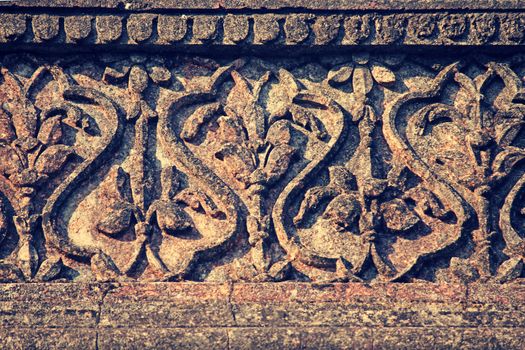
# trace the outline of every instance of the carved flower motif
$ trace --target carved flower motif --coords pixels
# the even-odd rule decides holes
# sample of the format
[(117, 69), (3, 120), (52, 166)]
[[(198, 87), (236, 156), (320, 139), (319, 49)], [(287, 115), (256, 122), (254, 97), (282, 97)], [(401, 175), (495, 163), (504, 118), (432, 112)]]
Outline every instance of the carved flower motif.
[[(291, 145), (291, 133), (289, 122), (284, 120), (275, 121), (285, 116), (291, 103), (293, 91), (283, 94), (270, 93), (270, 103), (274, 107), (271, 111), (273, 117), (269, 121), (267, 127), (263, 110), (258, 101), (262, 87), (269, 78), (269, 73), (265, 74), (260, 80), (253, 85), (236, 71), (231, 72), (235, 84), (228, 96), (224, 109), (224, 115), (220, 115), (217, 119), (217, 128), (209, 136), (215, 150), (214, 154), (215, 158), (227, 164), (226, 170), (242, 189), (249, 189), (255, 193), (259, 192), (279, 179), (287, 170), (295, 150)], [(198, 108), (186, 122), (180, 136), (187, 141), (194, 141), (202, 125), (208, 122), (218, 114), (220, 110), (219, 104), (215, 103)]]
[(329, 71), (326, 80), (329, 85), (336, 87), (343, 85), (351, 81), (352, 90), (355, 98), (356, 104), (351, 110), (354, 122), (360, 120), (365, 114), (365, 106), (367, 102), (367, 96), (372, 90), (374, 82), (386, 88), (390, 88), (395, 84), (396, 80), (395, 73), (387, 66), (395, 66), (402, 61), (403, 56), (391, 56), (386, 59), (384, 64), (366, 53), (352, 54), (352, 61), (338, 66)]
[[(83, 121), (82, 114), (79, 110), (67, 105), (54, 106), (46, 110), (39, 111), (26, 96), (29, 88), (22, 89), (16, 78), (7, 71), (3, 70), (4, 79), (8, 80), (20, 87), (20, 94), (17, 99), (6, 102), (0, 109), (0, 172), (9, 178), (12, 183), (19, 187), (33, 187), (61, 169), (67, 159), (75, 151), (69, 146), (61, 143), (63, 138), (64, 128), (68, 125), (81, 126)], [(36, 80), (41, 71), (37, 71), (32, 80)]]
[[(490, 186), (507, 175), (516, 163), (525, 156), (525, 151), (512, 145), (514, 140), (523, 126), (525, 118), (525, 109), (521, 103), (524, 96), (520, 80), (507, 66), (498, 64), (489, 64), (487, 71), (474, 79), (460, 72), (454, 72), (454, 80), (459, 86), (458, 97), (452, 105), (441, 103), (431, 104), (420, 110), (415, 121), (408, 126), (409, 132), (414, 137), (432, 135), (431, 143), (424, 152), (425, 156), (432, 154), (438, 172), (451, 171), (458, 182), (470, 190), (486, 191), (483, 187)], [(494, 100), (487, 100), (482, 93), (495, 79), (501, 79), (505, 85)]]
[(132, 100), (127, 109), (127, 119), (134, 119), (138, 117), (141, 112), (156, 117), (156, 113), (142, 97), (146, 89), (151, 81), (159, 85), (166, 85), (171, 79), (171, 72), (160, 62), (148, 62), (144, 57), (135, 57), (134, 62), (125, 62), (122, 64), (106, 67), (103, 77), (104, 82), (112, 84), (126, 82), (128, 92), (131, 94)]

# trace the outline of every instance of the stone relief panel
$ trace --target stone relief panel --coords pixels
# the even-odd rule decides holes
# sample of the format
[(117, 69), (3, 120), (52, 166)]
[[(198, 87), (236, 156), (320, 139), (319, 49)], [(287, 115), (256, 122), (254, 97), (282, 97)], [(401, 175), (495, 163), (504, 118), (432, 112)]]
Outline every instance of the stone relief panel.
[[(525, 210), (522, 205), (525, 192), (525, 96), (523, 86), (524, 56), (449, 55), (439, 58), (413, 54), (401, 55), (359, 52), (349, 54), (269, 60), (256, 56), (214, 59), (204, 57), (167, 55), (110, 55), (43, 57), (19, 54), (0, 57), (0, 281), (247, 281), (371, 281), (510, 282), (523, 277)], [(441, 30), (458, 26), (439, 23)]]

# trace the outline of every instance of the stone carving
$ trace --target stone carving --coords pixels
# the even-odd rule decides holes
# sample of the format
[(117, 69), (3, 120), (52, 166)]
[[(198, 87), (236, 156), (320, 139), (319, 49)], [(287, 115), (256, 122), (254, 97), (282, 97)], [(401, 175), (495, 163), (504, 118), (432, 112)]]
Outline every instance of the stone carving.
[[(520, 74), (524, 62), (520, 56), (464, 60), (451, 56), (437, 63), (416, 55), (380, 55), (363, 52), (290, 62), (284, 59), (270, 62), (252, 56), (235, 60), (144, 55), (84, 57), (68, 56), (56, 60), (22, 55), (3, 56), (0, 86), (0, 281), (182, 280), (213, 281), (235, 280), (386, 281), (410, 282), (416, 280), (468, 282), (474, 280), (508, 282), (523, 277), (524, 242), (522, 198), (525, 192), (523, 127), (525, 97)], [(465, 34), (460, 21), (451, 17), (446, 22), (424, 17), (413, 36), (423, 38), (445, 28), (453, 39)], [(364, 21), (345, 22), (344, 28), (354, 28), (353, 40), (366, 40)], [(489, 28), (492, 20), (476, 16), (477, 28)], [(214, 36), (203, 30), (199, 40), (213, 40)], [(284, 27), (293, 26), (307, 17), (296, 17)], [(494, 35), (488, 31), (477, 39), (487, 40)], [(139, 17), (127, 29), (139, 26)], [(147, 40), (147, 33), (134, 39)], [(229, 36), (235, 43), (242, 36)], [(210, 31), (218, 24), (209, 22)]]
[(468, 45), (519, 45), (523, 43), (525, 18), (524, 12), (491, 13), (477, 12), (457, 12), (445, 13), (405, 12), (397, 14), (386, 14), (382, 12), (368, 12), (365, 16), (336, 11), (331, 16), (309, 13), (252, 13), (217, 15), (191, 14), (173, 15), (150, 13), (126, 14), (70, 15), (15, 13), (1, 13), (0, 18), (4, 24), (0, 30), (0, 42), (21, 44), (72, 43), (79, 45), (91, 44), (156, 45), (163, 47), (170, 45), (280, 45), (329, 45), (333, 46), (362, 45), (389, 45), (394, 44), (417, 45), (441, 45), (445, 44)]

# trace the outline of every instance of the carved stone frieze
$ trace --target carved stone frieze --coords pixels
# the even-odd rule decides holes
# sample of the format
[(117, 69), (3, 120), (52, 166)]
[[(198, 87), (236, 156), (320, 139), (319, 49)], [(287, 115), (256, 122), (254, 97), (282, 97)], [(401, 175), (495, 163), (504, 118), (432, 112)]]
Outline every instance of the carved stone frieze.
[(525, 3), (521, 0), (63, 0), (0, 0), (0, 349), (8, 349), (434, 349), (522, 349), (525, 330)]
[(0, 280), (5, 281), (230, 281), (412, 281), (455, 282), (488, 281), (509, 282), (523, 277), (524, 240), (522, 195), (525, 190), (523, 125), (525, 116), (523, 80), (525, 65), (522, 55), (465, 57), (452, 55), (434, 59), (422, 55), (380, 54), (361, 51), (352, 54), (272, 60), (249, 57), (215, 59), (200, 57), (149, 54), (45, 57), (26, 54), (5, 55), (1, 58), (0, 103)]

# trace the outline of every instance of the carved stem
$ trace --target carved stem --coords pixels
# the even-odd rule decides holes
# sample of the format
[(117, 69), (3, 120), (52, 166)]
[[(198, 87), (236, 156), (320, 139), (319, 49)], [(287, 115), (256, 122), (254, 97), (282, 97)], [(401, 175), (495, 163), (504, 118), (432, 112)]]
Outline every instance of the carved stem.
[(482, 278), (487, 278), (491, 276), (490, 267), (490, 250), (491, 252), (490, 244), (491, 232), (492, 223), (490, 219), (490, 200), (487, 198), (483, 188), (480, 188), (475, 191), (475, 209), (478, 214), (478, 219), (479, 229), (473, 233), (473, 238), (475, 245), (475, 251), (476, 263), (479, 273)]
[(133, 163), (133, 170), (130, 175), (130, 180), (134, 203), (140, 209), (142, 213), (145, 213), (147, 206), (145, 193), (148, 189), (147, 187), (149, 182), (147, 178), (147, 166), (145, 166), (145, 154), (147, 150), (148, 134), (148, 116), (142, 111), (135, 125), (135, 140), (132, 151), (131, 151)]

